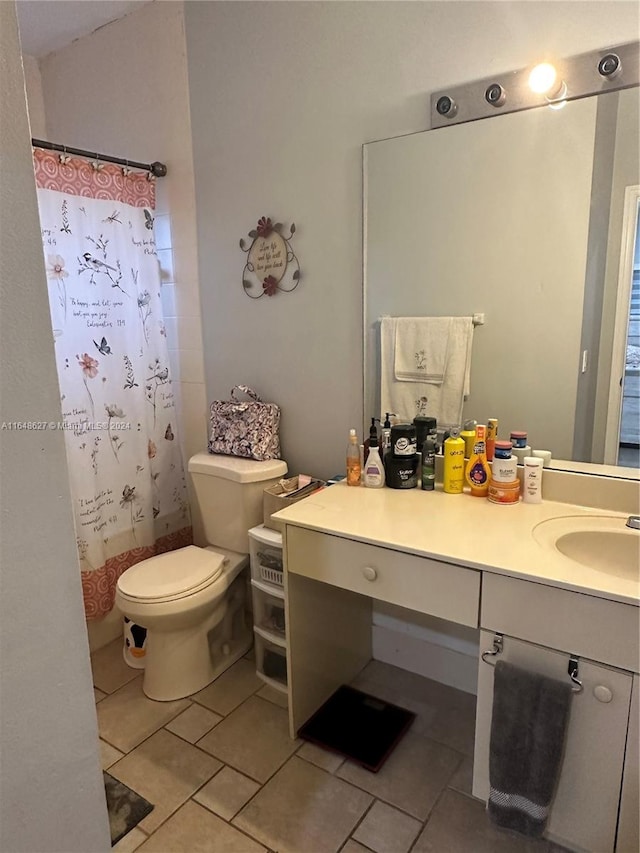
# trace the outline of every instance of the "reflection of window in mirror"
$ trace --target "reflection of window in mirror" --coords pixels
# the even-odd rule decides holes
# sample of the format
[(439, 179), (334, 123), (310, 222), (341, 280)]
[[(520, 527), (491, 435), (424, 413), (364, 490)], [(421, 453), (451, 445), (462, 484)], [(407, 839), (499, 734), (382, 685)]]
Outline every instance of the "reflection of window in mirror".
[[(617, 308), (614, 336), (614, 354), (620, 352), (619, 362), (612, 371), (609, 414), (607, 429), (607, 453), (612, 463), (630, 467), (640, 467), (640, 215), (640, 186), (626, 188)], [(615, 345), (618, 340), (622, 346)]]

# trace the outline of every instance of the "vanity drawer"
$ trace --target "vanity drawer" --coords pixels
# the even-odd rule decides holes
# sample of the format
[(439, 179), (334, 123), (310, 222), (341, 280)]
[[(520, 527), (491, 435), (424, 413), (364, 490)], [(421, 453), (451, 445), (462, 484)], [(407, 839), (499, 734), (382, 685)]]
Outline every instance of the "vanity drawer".
[(482, 591), (481, 627), (604, 663), (634, 672), (639, 672), (640, 620), (640, 609), (634, 606), (532, 582), (484, 572)]
[(286, 540), (288, 571), (410, 609), (472, 627), (478, 627), (480, 572), (425, 558), (288, 525)]

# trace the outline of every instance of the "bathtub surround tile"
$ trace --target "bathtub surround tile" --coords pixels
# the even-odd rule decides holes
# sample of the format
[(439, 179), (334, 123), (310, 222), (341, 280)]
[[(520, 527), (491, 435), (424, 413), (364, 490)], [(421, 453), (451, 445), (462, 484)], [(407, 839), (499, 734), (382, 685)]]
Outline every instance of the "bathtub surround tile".
[(190, 801), (184, 805), (139, 848), (140, 853), (267, 853), (264, 847), (242, 833), (197, 803)]
[(254, 664), (242, 657), (211, 684), (192, 697), (194, 701), (225, 717), (259, 689), (264, 684), (256, 675)]
[(174, 264), (173, 253), (171, 249), (163, 249), (157, 251), (157, 255), (160, 267), (160, 277), (162, 283), (175, 283)]
[(223, 719), (221, 716), (197, 704), (193, 704), (184, 711), (165, 726), (167, 730), (194, 744)]
[(171, 219), (169, 214), (157, 214), (154, 219), (154, 237), (156, 246), (156, 250), (170, 249), (172, 247), (171, 230)]
[(263, 783), (295, 752), (300, 744), (300, 740), (291, 740), (289, 736), (287, 712), (270, 702), (251, 696), (208, 734), (197, 743), (199, 747), (249, 777)]
[(371, 808), (353, 834), (353, 838), (377, 853), (407, 853), (422, 827), (421, 822), (380, 801), (376, 801)]
[(123, 657), (123, 640), (119, 638), (94, 652), (91, 656), (91, 664), (93, 675), (93, 684), (101, 693), (110, 694), (140, 675), (140, 670), (133, 669), (126, 664)]
[(299, 853), (306, 850), (315, 853), (335, 853), (346, 840), (371, 803), (370, 796), (294, 755), (231, 822), (278, 853)]
[(491, 824), (487, 816), (484, 803), (472, 799), (452, 790), (447, 790), (442, 796), (413, 848), (412, 853), (435, 853), (440, 850), (449, 853), (518, 853), (549, 853), (549, 842), (541, 839), (530, 839), (517, 834), (498, 829)]
[(220, 762), (166, 730), (160, 730), (109, 769), (109, 773), (154, 804), (154, 810), (141, 823), (141, 828), (146, 832), (151, 833), (188, 799), (222, 767)]
[(374, 774), (347, 760), (337, 772), (337, 776), (369, 792), (376, 797), (406, 812), (419, 820), (425, 820), (441, 792), (446, 786), (462, 761), (462, 756), (456, 752), (409, 730), (404, 736), (378, 772)]
[(170, 721), (189, 706), (190, 702), (186, 699), (169, 702), (158, 702), (147, 698), (142, 691), (142, 676), (140, 676), (100, 702), (96, 707), (100, 736), (117, 748), (126, 753), (142, 742), (146, 738)]
[(101, 762), (102, 769), (106, 770), (118, 760), (123, 757), (124, 753), (112, 746), (104, 740), (100, 739), (99, 744), (100, 748)]
[(204, 368), (203, 353), (202, 349), (192, 348), (179, 348), (179, 367), (180, 371), (179, 376), (180, 382), (185, 383), (204, 383)]
[(267, 684), (265, 684), (258, 692), (256, 695), (268, 701), (270, 701), (282, 708), (287, 709), (288, 707), (288, 699), (287, 694), (280, 691)]
[(229, 767), (223, 767), (204, 787), (194, 795), (194, 800), (217, 814), (225, 820), (230, 821), (260, 788), (260, 784)]
[(335, 773), (338, 768), (344, 763), (344, 757), (307, 741), (297, 752), (298, 756), (323, 769), (330, 773)]

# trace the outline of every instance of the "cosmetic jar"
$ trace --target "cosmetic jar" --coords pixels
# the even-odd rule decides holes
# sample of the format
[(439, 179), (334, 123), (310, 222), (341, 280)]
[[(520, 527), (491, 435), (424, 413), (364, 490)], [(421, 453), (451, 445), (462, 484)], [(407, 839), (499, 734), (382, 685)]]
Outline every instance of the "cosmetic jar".
[(417, 451), (417, 446), (416, 427), (412, 424), (404, 423), (406, 424), (398, 424), (391, 427), (391, 451), (393, 456), (402, 458), (411, 457), (415, 455)]
[(495, 444), (494, 454), (494, 458), (501, 459), (508, 459), (511, 457), (512, 445), (510, 441), (496, 441)]
[(510, 483), (503, 483), (492, 480), (489, 485), (487, 498), (490, 502), (503, 505), (511, 505), (519, 503), (520, 491), (520, 481), (517, 479)]
[(524, 448), (527, 444), (527, 432), (523, 431), (512, 431), (510, 434), (511, 443), (513, 447)]

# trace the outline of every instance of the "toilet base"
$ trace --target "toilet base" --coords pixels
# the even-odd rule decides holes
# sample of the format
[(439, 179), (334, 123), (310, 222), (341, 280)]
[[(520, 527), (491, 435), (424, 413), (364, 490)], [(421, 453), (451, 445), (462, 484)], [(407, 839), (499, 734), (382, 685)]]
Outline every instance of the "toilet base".
[(206, 687), (246, 653), (252, 647), (253, 635), (245, 613), (245, 578), (241, 575), (230, 586), (226, 596), (209, 616), (204, 624), (197, 625), (192, 628), (173, 631), (162, 631), (148, 630), (146, 642), (146, 664), (142, 688), (148, 698), (158, 701), (172, 701), (193, 695)]

